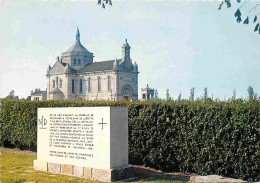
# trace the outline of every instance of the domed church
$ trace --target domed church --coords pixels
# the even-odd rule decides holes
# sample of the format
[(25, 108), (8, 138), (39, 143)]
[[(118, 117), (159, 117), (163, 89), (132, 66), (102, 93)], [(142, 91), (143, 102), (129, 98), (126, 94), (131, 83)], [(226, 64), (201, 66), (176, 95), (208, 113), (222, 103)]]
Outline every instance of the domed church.
[(110, 60), (97, 62), (93, 62), (93, 53), (89, 52), (80, 42), (80, 33), (77, 28), (76, 39), (74, 45), (65, 52), (63, 52), (61, 57), (57, 57), (57, 61), (51, 68), (50, 64), (47, 70), (47, 100), (71, 99), (75, 99), (79, 98), (87, 100), (112, 100), (116, 101), (123, 100), (138, 100), (138, 67), (136, 63), (133, 64), (130, 54), (130, 46), (126, 40), (122, 47), (122, 58), (120, 59)]

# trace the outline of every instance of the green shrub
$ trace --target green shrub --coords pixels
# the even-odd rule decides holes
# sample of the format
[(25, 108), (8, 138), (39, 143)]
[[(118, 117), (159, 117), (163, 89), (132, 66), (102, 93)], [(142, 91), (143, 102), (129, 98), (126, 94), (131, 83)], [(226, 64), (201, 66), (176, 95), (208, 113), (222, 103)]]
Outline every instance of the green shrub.
[(97, 101), (86, 101), (80, 100), (70, 101), (66, 100), (62, 101), (47, 101), (39, 102), (20, 100), (1, 100), (1, 107), (0, 118), (1, 122), (0, 141), (2, 145), (8, 143), (18, 147), (24, 146), (31, 147), (36, 147), (37, 127), (37, 108), (42, 107), (69, 107), (121, 105), (129, 107), (129, 161), (133, 164), (142, 164), (166, 171), (171, 171), (196, 172), (203, 175), (208, 174), (215, 174), (248, 180), (260, 180), (260, 105), (256, 102), (235, 101), (223, 102), (215, 102), (211, 101), (204, 103), (200, 101), (158, 102), (119, 102)]

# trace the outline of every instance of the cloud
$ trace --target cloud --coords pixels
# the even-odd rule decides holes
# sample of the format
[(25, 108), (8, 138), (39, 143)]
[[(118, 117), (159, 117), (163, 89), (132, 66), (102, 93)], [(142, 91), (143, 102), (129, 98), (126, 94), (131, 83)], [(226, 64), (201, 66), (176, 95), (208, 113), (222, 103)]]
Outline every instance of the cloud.
[(148, 14), (137, 12), (138, 11), (134, 11), (126, 15), (126, 19), (131, 21), (135, 21), (141, 19), (149, 19), (157, 17), (153, 14), (146, 13)]
[(137, 18), (140, 18), (140, 16), (138, 16), (137, 12), (132, 12), (126, 16), (126, 18), (127, 20), (136, 21)]

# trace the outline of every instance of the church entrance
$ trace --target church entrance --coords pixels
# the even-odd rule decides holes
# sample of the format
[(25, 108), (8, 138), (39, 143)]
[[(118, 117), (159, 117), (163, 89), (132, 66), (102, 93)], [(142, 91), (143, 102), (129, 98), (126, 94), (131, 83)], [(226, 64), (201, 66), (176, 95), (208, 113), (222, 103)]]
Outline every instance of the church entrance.
[(129, 96), (124, 96), (124, 100), (129, 100)]
[(129, 85), (124, 85), (122, 88), (122, 96), (123, 100), (131, 100), (131, 98), (133, 91), (132, 93), (133, 90), (131, 86)]

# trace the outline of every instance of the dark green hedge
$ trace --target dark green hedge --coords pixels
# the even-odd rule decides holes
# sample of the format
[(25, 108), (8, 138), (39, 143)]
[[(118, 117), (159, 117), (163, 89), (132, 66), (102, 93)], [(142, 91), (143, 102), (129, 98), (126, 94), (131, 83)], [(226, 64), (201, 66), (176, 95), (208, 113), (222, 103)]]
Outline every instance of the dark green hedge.
[(256, 102), (239, 102), (235, 103), (229, 102), (210, 102), (206, 103), (200, 102), (138, 102), (120, 102), (84, 101), (80, 100), (76, 101), (57, 101), (35, 102), (20, 100), (2, 100), (0, 116), (1, 120), (1, 141), (2, 145), (6, 143), (12, 144), (16, 146), (36, 147), (36, 139), (37, 107), (44, 107), (90, 106), (127, 105), (129, 108), (129, 159), (131, 164), (142, 164), (166, 171), (183, 171), (196, 172), (200, 174), (215, 174), (248, 180), (260, 180), (260, 105)]

